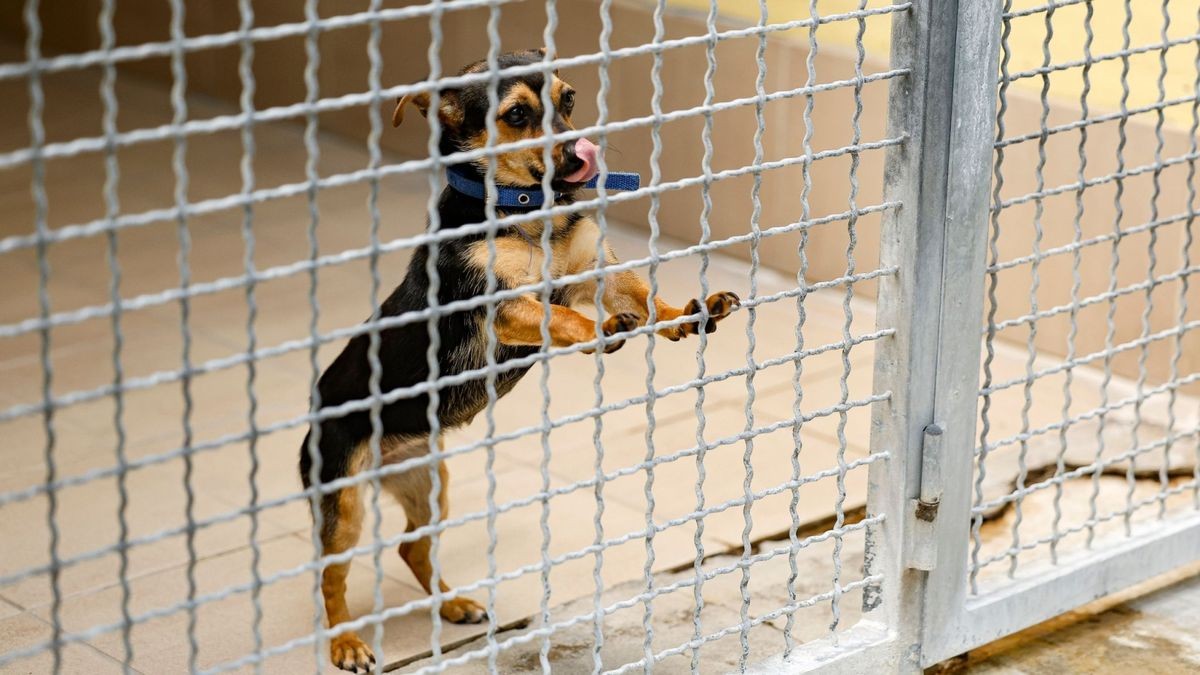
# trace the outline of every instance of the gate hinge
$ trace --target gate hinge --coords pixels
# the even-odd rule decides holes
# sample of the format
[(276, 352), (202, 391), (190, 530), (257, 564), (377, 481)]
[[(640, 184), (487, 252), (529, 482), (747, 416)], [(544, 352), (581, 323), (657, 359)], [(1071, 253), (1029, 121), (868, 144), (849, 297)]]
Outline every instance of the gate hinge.
[(935, 524), (943, 491), (941, 464), (943, 427), (935, 421), (924, 428), (921, 457), (921, 478), (919, 498), (910, 500), (906, 519), (907, 567), (927, 571), (935, 568), (937, 555)]

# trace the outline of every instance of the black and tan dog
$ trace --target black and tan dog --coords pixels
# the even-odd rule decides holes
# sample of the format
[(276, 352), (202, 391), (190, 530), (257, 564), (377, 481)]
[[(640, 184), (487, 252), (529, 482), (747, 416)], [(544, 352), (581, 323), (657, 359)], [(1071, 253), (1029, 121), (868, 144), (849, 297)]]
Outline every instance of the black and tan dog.
[[(439, 109), (431, 111), (427, 93), (400, 98), (392, 120), (398, 126), (409, 103), (424, 115), (437, 114), (443, 128), (442, 154), (484, 147), (488, 140), (485, 118), (489, 108), (485, 83), (440, 91)], [(606, 275), (602, 302), (609, 317), (600, 328), (606, 337), (646, 324), (651, 301), (661, 322), (703, 313), (696, 299), (679, 308), (650, 297), (647, 284), (630, 270)], [(325, 483), (353, 475), (369, 466), (372, 426), (368, 412), (359, 411), (319, 423), (320, 480)], [(441, 305), (486, 294), (489, 253), (484, 233), (441, 242), (436, 267), (439, 275), (438, 300)], [(426, 352), (430, 343), (425, 320), (380, 331), (381, 390), (387, 392), (429, 380)], [(449, 376), (486, 366), (485, 306), (443, 316), (437, 321), (441, 344), (437, 354), (439, 376)], [(542, 344), (543, 304), (535, 291), (498, 302), (495, 309), (496, 363), (537, 353)], [(493, 266), (501, 290), (542, 282), (541, 218), (500, 231), (495, 240), (496, 257)], [(499, 144), (542, 136), (541, 73), (503, 79), (500, 84), (496, 125)], [(382, 463), (392, 464), (428, 453), (427, 395), (399, 399), (382, 407)], [(549, 265), (554, 278), (595, 269), (599, 227), (589, 215), (574, 213), (554, 218)], [(320, 403), (324, 408), (369, 397), (368, 335), (355, 336), (319, 379)], [(320, 503), (324, 554), (337, 554), (357, 545), (363, 517), (363, 488), (357, 484), (323, 496)], [(549, 331), (552, 346), (563, 347), (597, 339), (596, 323), (571, 307), (593, 301), (596, 285), (593, 280), (553, 290)], [(596, 146), (582, 139), (553, 146), (556, 204), (572, 203), (574, 193), (596, 173)], [(430, 524), (431, 475), (426, 467), (383, 478), (382, 486), (404, 506), (410, 531)], [(488, 395), (483, 377), (441, 389), (437, 415), (442, 430), (463, 426), (487, 405)], [(405, 279), (382, 304), (379, 314), (386, 317), (427, 309), (429, 248), (415, 250)], [(496, 184), (516, 188), (539, 188), (545, 171), (542, 146), (498, 155)], [(486, 221), (484, 202), (447, 186), (438, 203), (439, 227), (444, 230)], [(344, 596), (349, 563), (329, 564), (323, 572), (322, 589), (329, 626), (351, 620)], [(375, 660), (370, 648), (352, 631), (331, 639), (331, 662), (347, 671), (368, 670)], [(432, 574), (429, 537), (402, 544), (398, 552), (428, 593)], [(551, 84), (554, 132), (570, 131), (575, 91), (555, 75)], [(452, 622), (474, 623), (486, 618), (484, 607), (469, 598), (457, 597), (441, 603), (441, 616)], [(734, 293), (724, 292), (707, 297), (704, 330), (710, 332), (740, 302)], [(504, 54), (498, 61), (501, 69), (542, 61), (543, 50)], [(497, 393), (504, 396), (526, 372), (529, 366), (501, 371), (496, 378)], [(673, 341), (700, 331), (699, 318), (657, 331)], [(452, 168), (482, 182), (486, 159)], [(300, 474), (308, 488), (312, 466), (307, 439), (301, 449)], [(448, 472), (441, 466), (440, 516), (448, 515)], [(463, 69), (463, 74), (487, 69), (482, 61)], [(623, 341), (609, 341), (604, 351), (615, 351)], [(521, 209), (502, 207), (501, 215), (519, 213)], [(608, 251), (607, 263), (617, 261)]]

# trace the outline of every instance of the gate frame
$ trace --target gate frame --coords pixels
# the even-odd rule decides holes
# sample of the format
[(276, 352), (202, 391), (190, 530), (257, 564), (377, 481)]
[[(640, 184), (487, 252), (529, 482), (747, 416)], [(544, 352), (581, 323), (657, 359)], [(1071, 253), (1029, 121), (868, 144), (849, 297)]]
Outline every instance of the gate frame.
[[(945, 433), (924, 447), (925, 480), (934, 480), (930, 492), (942, 498), (928, 532), (917, 527), (908, 548), (929, 556), (933, 564), (924, 582), (920, 666), (928, 667), (1200, 559), (1200, 513), (1181, 514), (1146, 533), (1096, 547), (1038, 572), (1036, 576), (1004, 584), (987, 593), (968, 595), (968, 572), (979, 380), (985, 249), (991, 206), (985, 187), (990, 185), (992, 159), (1001, 10), (996, 3), (962, 0), (958, 12), (958, 45), (955, 50), (954, 122), (950, 137), (949, 201), (945, 213), (947, 243), (943, 249), (942, 281), (954, 280), (953, 297), (942, 294), (932, 421), (943, 427)], [(897, 324), (901, 335), (913, 317), (906, 314)], [(880, 306), (895, 300), (883, 295), (881, 284)], [(923, 481), (920, 496), (927, 492)]]
[(879, 279), (876, 322), (897, 332), (876, 345), (874, 391), (891, 395), (873, 407), (871, 452), (889, 455), (870, 467), (868, 514), (886, 514), (884, 522), (868, 530), (865, 574), (882, 575), (882, 586), (864, 591), (864, 618), (835, 637), (810, 643), (760, 665), (756, 672), (913, 673), (1199, 559), (1200, 513), (1182, 515), (1150, 531), (1073, 557), (1033, 577), (1005, 584), (985, 594), (968, 596), (968, 571), (987, 242), (1002, 12), (999, 0), (917, 0), (907, 12), (893, 14), (891, 64), (912, 69), (908, 77), (890, 83), (888, 134), (906, 136), (905, 144), (888, 149), (885, 170), (885, 198), (903, 205), (883, 218), (880, 265), (897, 267), (897, 274)]

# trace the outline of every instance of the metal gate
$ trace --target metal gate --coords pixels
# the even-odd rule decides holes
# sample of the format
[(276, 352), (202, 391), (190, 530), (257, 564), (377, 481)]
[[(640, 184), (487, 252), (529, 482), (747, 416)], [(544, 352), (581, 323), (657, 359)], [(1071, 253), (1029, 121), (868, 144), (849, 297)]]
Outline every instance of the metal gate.
[[(576, 628), (586, 631), (586, 667), (594, 672), (651, 671), (668, 659), (686, 659), (697, 673), (716, 644), (733, 653), (728, 667), (763, 672), (914, 672), (1200, 558), (1200, 410), (1190, 409), (1197, 387), (1194, 237), (1200, 133), (1200, 8), (1195, 1), (951, 0), (840, 3), (835, 14), (811, 0), (803, 17), (773, 21), (763, 0), (754, 27), (719, 28), (717, 1), (709, 2), (701, 34), (668, 39), (662, 0), (652, 6), (653, 39), (615, 47), (612, 2), (599, 2), (599, 50), (568, 58), (554, 53), (560, 12), (579, 12), (582, 4), (545, 2), (544, 52), (521, 66), (501, 68), (499, 27), (502, 0), (434, 1), (326, 17), (308, 0), (301, 20), (257, 27), (252, 0), (237, 2), (238, 29), (188, 36), (184, 0), (170, 1), (169, 40), (117, 45), (114, 0), (99, 1), (98, 49), (45, 57), (38, 1), (25, 5), (25, 59), (0, 65), (0, 81), (27, 84), (29, 143), (0, 154), (0, 169), (31, 173), (31, 231), (2, 231), (0, 255), (29, 255), (29, 315), (0, 323), (0, 339), (35, 340), (36, 381), (0, 410), (0, 424), (32, 422), (43, 439), (35, 478), (16, 470), (0, 493), (0, 518), (45, 523), (49, 549), (0, 573), (0, 608), (30, 619), (45, 635), (0, 651), (2, 668), (42, 657), (59, 672), (71, 650), (86, 644), (131, 673), (142, 646), (134, 632), (157, 619), (188, 617), (176, 665), (190, 671), (269, 670), (301, 651), (304, 669), (328, 667), (328, 642), (359, 629), (381, 656), (385, 622), (428, 616), (428, 650), (399, 665), (430, 673), (475, 666), (498, 673), (513, 650), (535, 644), (527, 669), (551, 670), (551, 643)], [(684, 369), (654, 332), (709, 319), (707, 305), (612, 335), (599, 328), (571, 345), (550, 346), (549, 318), (537, 326), (544, 348), (503, 363), (495, 357), (497, 306), (525, 292), (548, 318), (554, 293), (568, 282), (591, 283), (599, 306), (609, 275), (645, 267), (656, 295), (661, 264), (696, 260), (695, 296), (710, 293), (710, 253), (748, 244), (745, 356), (719, 362), (703, 329)], [(647, 187), (508, 216), (495, 206), (497, 156), (514, 148), (553, 152), (553, 141), (647, 129), (651, 172)], [(495, 240), (510, 226), (595, 209), (601, 261), (613, 211), (642, 197), (649, 201), (649, 256), (550, 278), (551, 226), (527, 242), (542, 275), (514, 289), (499, 287)], [(598, 122), (574, 132), (545, 124), (543, 140), (495, 141), (500, 77), (596, 65)], [(364, 470), (327, 482), (313, 469), (312, 484), (260, 495), (272, 439), (356, 412), (371, 417)], [(366, 336), (370, 395), (333, 407), (271, 417), (259, 394), (275, 357), (292, 355), (315, 390), (322, 346)], [(91, 68), (99, 70), (101, 136), (47, 139), (45, 78)], [(123, 131), (117, 125), (117, 65), (169, 58), (171, 122)], [(103, 217), (51, 225), (47, 165), (86, 154), (103, 155)], [(179, 277), (127, 298), (118, 252), (120, 235), (159, 224), (178, 234)], [(200, 119), (189, 118), (186, 56), (223, 47), (238, 50), (238, 108)], [(52, 253), (60, 243), (103, 238), (103, 297), (67, 311), (52, 304)], [(55, 330), (95, 321), (112, 340), (110, 380), (93, 387), (54, 379)], [(169, 143), (172, 198), (162, 208), (123, 212), (118, 150)], [(290, 38), (304, 41), (303, 101), (255, 109), (254, 45)], [(239, 135), (241, 190), (205, 199), (189, 196), (189, 138), (226, 132)], [(444, 86), (489, 83), (487, 144), (443, 154), (438, 102)], [(386, 164), (380, 144), (383, 100), (431, 95), (429, 158)], [(377, 314), (383, 256), (419, 248), (432, 250), (427, 308), (395, 316)], [(140, 472), (181, 461), (185, 520), (134, 532), (128, 506)], [(369, 266), (369, 322), (320, 330), (319, 275), (355, 261)], [(77, 547), (63, 532), (73, 510), (61, 495), (112, 478), (119, 494), (117, 538)], [(321, 175), (320, 116), (358, 106), (368, 108), (367, 168)], [(438, 230), (437, 200), (446, 166), (483, 159), (486, 217), (457, 231)], [(256, 264), (257, 208), (293, 197), (304, 205), (305, 251), (264, 269)], [(303, 179), (264, 187), (256, 173), (257, 126), (303, 119)], [(322, 92), (320, 35), (345, 28), (365, 30), (368, 91)], [(366, 188), (368, 242), (321, 252), (319, 193), (352, 185)], [(233, 212), (243, 268), (216, 278), (192, 279), (193, 220)], [(428, 80), (384, 86), (382, 26), (407, 19), (428, 24)], [(380, 333), (408, 323), (427, 327), (426, 381), (383, 391), (379, 358)], [(486, 287), (469, 300), (441, 303), (437, 250), (468, 234), (486, 243)], [(350, 486), (369, 495), (372, 543), (329, 551), (321, 538), (320, 500)], [(178, 305), (181, 359), (146, 373), (127, 374), (138, 332), (129, 316)], [(381, 236), (381, 182), (410, 174), (428, 176), (428, 232)], [(132, 600), (146, 580), (133, 557), (162, 541), (185, 544), (186, 593), (146, 609)], [(357, 557), (370, 559), (375, 585), (359, 616), (323, 625), (322, 573)], [(197, 584), (197, 569), (210, 553), (196, 533), (243, 520), (249, 528), (247, 581)], [(475, 310), (487, 329), (487, 358), (475, 370), (439, 375), (440, 317)], [(182, 389), (181, 438), (151, 453), (128, 442), (141, 394)], [(437, 412), (440, 393), (474, 377), (486, 390), (486, 434), (469, 443), (446, 442)], [(205, 338), (193, 305), (223, 291), (243, 294), (247, 318), (235, 352), (198, 357)], [(207, 454), (244, 443), (249, 464), (246, 502), (198, 509)], [(382, 408), (423, 395), (430, 429), (423, 454), (386, 466)], [(446, 15), (474, 9), (489, 12), (479, 69), (447, 77), (441, 62)], [(113, 456), (88, 465), (71, 457), (68, 412), (84, 403), (112, 400)], [(429, 519), (396, 536), (382, 530), (384, 482), (405, 472), (427, 474)], [(299, 277), (312, 322), (270, 344), (260, 341), (262, 288)], [(217, 434), (194, 423), (209, 402), (197, 380), (245, 367), (243, 426)], [(118, 560), (111, 620), (74, 619), (75, 569), (109, 556)], [(431, 594), (392, 600), (384, 551), (431, 540)], [(443, 588), (439, 547), (473, 524), (485, 528), (486, 569), (472, 582)], [(584, 350), (595, 353), (586, 403), (566, 416), (551, 416), (551, 363)], [(208, 607), (247, 595), (245, 648), (208, 655), (196, 620)], [(646, 338), (644, 387), (623, 398), (606, 399), (604, 343)], [(541, 404), (529, 424), (500, 431), (497, 378), (514, 367), (532, 367)], [(482, 506), (452, 518), (442, 512), (442, 460), (480, 456)], [(667, 181), (661, 167), (664, 125), (689, 119), (699, 125), (701, 174)], [(768, 91), (768, 35), (796, 30), (808, 32), (803, 84)], [(692, 79), (703, 83), (702, 105), (664, 110), (664, 54), (690, 48), (704, 52)], [(752, 161), (714, 168), (714, 116), (741, 108), (753, 113)], [(613, 63), (650, 56), (650, 114), (610, 109)], [(757, 72), (752, 93), (723, 101), (717, 96), (717, 46), (749, 40)], [(691, 188), (699, 199), (697, 242), (666, 252), (658, 250), (666, 195)], [(537, 510), (532, 557), (510, 570), (499, 564), (497, 520), (526, 506)], [(497, 496), (498, 445), (520, 439), (536, 443), (533, 480), (505, 502)], [(280, 534), (305, 556), (268, 562), (270, 511), (311, 502), (319, 522)], [(757, 354), (755, 315), (795, 302), (795, 339), (783, 355)], [(591, 464), (567, 479), (552, 474), (552, 432), (586, 424)], [(764, 176), (792, 168), (803, 183), (796, 217), (765, 224)], [(712, 213), (720, 182), (750, 178), (746, 231), (716, 232)], [(824, 150), (813, 113), (817, 96), (839, 90), (853, 106), (844, 143)], [(802, 139), (775, 160), (766, 141), (768, 104), (801, 102)], [(768, 292), (758, 273), (768, 240), (796, 235), (796, 277)], [(846, 77), (817, 76), (818, 35), (833, 23), (854, 34)], [(441, 607), (472, 594), (487, 598), (479, 634), (448, 642)], [(844, 223), (845, 243), (822, 281), (810, 280), (809, 236), (830, 223)], [(740, 377), (734, 433), (712, 439), (705, 394)], [(645, 452), (615, 469), (604, 422), (630, 410)], [(814, 166), (847, 161), (846, 199), (826, 213), (814, 208)], [(806, 398), (805, 361), (823, 354), (837, 355), (836, 396), (821, 406)], [(806, 344), (806, 304), (821, 290), (837, 294), (834, 338)], [(518, 622), (497, 620), (499, 589), (521, 579), (535, 582), (535, 610)], [(631, 654), (606, 662), (606, 619), (634, 607), (640, 610)], [(768, 369), (790, 370), (784, 419), (755, 419), (766, 389), (754, 377)], [(694, 395), (686, 438), (656, 442), (663, 400)], [(554, 607), (551, 577), (573, 563), (584, 564), (582, 606)], [(608, 585), (604, 557), (631, 542), (645, 552), (635, 578)], [(654, 497), (670, 468), (687, 462), (697, 475), (683, 506)], [(890, 20), (891, 65), (868, 73), (863, 35)], [(635, 525), (605, 526), (622, 505), (612, 484), (630, 476), (640, 479)], [(711, 620), (705, 590), (736, 577), (733, 624)], [(819, 592), (801, 589), (796, 556), (827, 545)], [(666, 645), (654, 622), (681, 596), (688, 617), (684, 637)], [(830, 466), (814, 469), (803, 445), (821, 422), (832, 422)], [(873, 344), (873, 390), (852, 393), (852, 349)], [(856, 284), (878, 284), (875, 329), (855, 326)], [(866, 134), (864, 98), (888, 85), (887, 130)], [(831, 485), (828, 518), (801, 525), (801, 493)], [(768, 436), (786, 432), (786, 471), (755, 471)], [(704, 528), (726, 511), (739, 515), (735, 543), (713, 550)], [(862, 220), (880, 217), (878, 266), (858, 265)], [(881, 200), (870, 200), (860, 162), (886, 152)], [(869, 449), (849, 456), (852, 414), (871, 409)], [(784, 621), (766, 661), (750, 647), (755, 630)], [(862, 516), (849, 513), (847, 481), (869, 471)], [(265, 611), (265, 594), (298, 583), (303, 602)], [(286, 611), (303, 613), (303, 631), (274, 639), (270, 627)], [(720, 447), (740, 448), (736, 477), (711, 469)], [(765, 592), (750, 587), (772, 560), (791, 568)], [(823, 609), (819, 640), (795, 637), (813, 607)], [(844, 568), (846, 542), (862, 546), (862, 570)], [(524, 199), (553, 198), (552, 171)], [(782, 514), (785, 528), (771, 539), (756, 529)], [(668, 387), (656, 385), (656, 371), (690, 371)], [(25, 584), (36, 603), (11, 601), (5, 594)], [(707, 488), (736, 483), (734, 497), (710, 498)], [(850, 623), (847, 596), (860, 596), (861, 620)], [(317, 465), (319, 438), (304, 445)], [(585, 506), (587, 527), (571, 522)], [(538, 100), (552, 100), (548, 77)]]
[[(793, 671), (867, 672), (867, 668), (915, 672), (1200, 558), (1200, 518), (1196, 511), (1196, 417), (1181, 394), (1198, 376), (1184, 361), (1195, 320), (1188, 309), (1196, 203), (1200, 88), (1200, 15), (1190, 3), (1094, 3), (1084, 0), (1018, 3), (1008, 0), (1001, 9), (996, 3), (922, 2), (894, 21), (893, 64), (912, 67), (911, 77), (892, 89), (890, 124), (907, 143), (891, 152), (888, 189), (906, 206), (888, 220), (884, 257), (902, 271), (881, 284), (879, 318), (898, 327), (876, 362), (876, 389), (893, 395), (874, 410), (873, 446), (893, 453), (889, 464), (872, 468), (872, 512), (904, 514), (879, 525), (871, 562), (885, 579), (879, 608), (854, 630), (859, 634), (790, 658)], [(995, 364), (1011, 333), (1023, 336), (1022, 370), (1006, 373)], [(1049, 494), (1052, 506), (1035, 537), (1021, 515), (1027, 500)], [(1001, 420), (991, 408), (999, 396), (1019, 396), (1020, 420)], [(1064, 103), (1050, 96), (1052, 77), (1072, 76), (1076, 98)], [(1002, 509), (1000, 545), (987, 546), (982, 532)], [(1012, 483), (996, 485), (987, 472), (1012, 468)], [(1116, 97), (1096, 96), (1104, 79), (1121, 87)], [(1038, 111), (1032, 124), (1015, 121), (1021, 105)], [(1132, 59), (1153, 74), (1131, 84)], [(1097, 502), (1111, 488), (1120, 488), (1115, 509)], [(1021, 100), (1022, 81), (1039, 84), (1038, 95)], [(1127, 377), (1124, 389), (1113, 387), (1120, 366)], [(1166, 133), (1168, 116), (1185, 132)], [(1041, 43), (1037, 59), (1020, 47)], [(1130, 123), (1143, 115), (1140, 134)]]

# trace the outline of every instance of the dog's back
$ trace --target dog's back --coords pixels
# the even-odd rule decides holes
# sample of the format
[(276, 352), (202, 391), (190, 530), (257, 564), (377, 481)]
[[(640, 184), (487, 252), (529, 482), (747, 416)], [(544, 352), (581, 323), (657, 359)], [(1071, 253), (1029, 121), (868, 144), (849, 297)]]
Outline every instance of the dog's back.
[[(380, 391), (385, 395), (396, 390), (414, 387), (430, 380), (428, 353), (430, 342), (428, 320), (420, 319), (379, 331)], [(438, 349), (437, 354), (439, 379), (486, 368), (486, 336), (482, 328), (487, 316), (485, 305), (442, 315), (437, 322)], [(323, 410), (370, 397), (370, 335), (363, 334), (353, 337), (321, 376), (318, 383), (319, 407)], [(372, 434), (369, 410), (358, 410), (322, 421), (319, 448), (324, 461), (322, 480), (332, 480), (347, 474), (346, 456)], [(439, 306), (480, 296), (486, 291), (486, 279), (472, 266), (462, 260), (467, 241), (454, 240), (439, 246)], [(488, 403), (486, 376), (480, 374), (463, 382), (438, 387), (437, 419), (441, 428), (452, 429), (469, 423)], [(380, 317), (393, 317), (428, 309), (427, 294), (430, 285), (426, 270), (429, 250), (423, 246), (415, 251), (405, 279), (380, 306)], [(429, 393), (406, 394), (382, 406), (381, 417), (383, 435), (406, 437), (425, 436), (431, 431), (428, 417)], [(494, 376), (497, 397), (507, 394), (531, 366), (505, 366)], [(495, 361), (499, 364), (537, 352), (537, 347), (495, 345)], [(307, 438), (301, 450), (301, 472), (307, 481), (311, 462)]]

